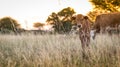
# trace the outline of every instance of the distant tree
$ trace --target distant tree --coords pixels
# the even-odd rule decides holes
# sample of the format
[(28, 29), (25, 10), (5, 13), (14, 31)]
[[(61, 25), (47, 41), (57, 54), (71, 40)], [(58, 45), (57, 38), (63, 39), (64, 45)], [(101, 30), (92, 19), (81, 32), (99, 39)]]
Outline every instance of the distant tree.
[(54, 28), (56, 32), (60, 32), (61, 31), (62, 23), (61, 24), (60, 19), (57, 13), (53, 12), (52, 13), (52, 14), (48, 16), (47, 20), (48, 24), (49, 24), (53, 25), (53, 29)]
[(112, 12), (116, 12), (120, 11), (119, 8), (120, 10), (120, 0), (89, 0), (94, 6), (95, 8), (94, 9), (104, 10)]
[(2, 31), (9, 30), (7, 31), (12, 31), (16, 33), (17, 33), (17, 28), (20, 28), (20, 24), (18, 24), (18, 22), (14, 19), (10, 17), (4, 17), (0, 19), (0, 30)]
[(68, 7), (63, 9), (57, 13), (53, 12), (52, 14), (48, 16), (47, 22), (50, 24), (52, 24), (56, 32), (60, 33), (61, 32), (69, 32), (71, 30), (72, 26), (72, 19), (71, 18), (75, 13), (74, 9), (70, 7)]
[(37, 23), (34, 23), (33, 27), (41, 29), (39, 28), (41, 28), (45, 25), (44, 24), (39, 22), (35, 22)]

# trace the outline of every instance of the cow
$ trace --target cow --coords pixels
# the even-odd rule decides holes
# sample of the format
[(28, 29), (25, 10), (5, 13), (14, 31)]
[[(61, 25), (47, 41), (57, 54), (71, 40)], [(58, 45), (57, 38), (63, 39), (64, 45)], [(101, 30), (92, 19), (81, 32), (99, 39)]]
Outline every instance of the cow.
[(78, 14), (74, 17), (73, 17), (76, 23), (77, 23), (77, 27), (79, 28), (79, 38), (81, 42), (82, 48), (83, 49), (86, 47), (88, 47), (90, 43), (90, 34), (91, 26), (90, 22), (91, 22), (88, 17), (81, 14)]
[(103, 33), (107, 30), (106, 29), (112, 28), (116, 28), (114, 27), (118, 28), (120, 24), (120, 12), (115, 12), (117, 13), (111, 13), (98, 15), (96, 18), (95, 23), (93, 27), (94, 30), (97, 30), (94, 32), (99, 33)]
[[(77, 26), (79, 30), (79, 38), (81, 42), (81, 46), (82, 46), (82, 57), (83, 57), (83, 59), (88, 59), (89, 57), (88, 57), (87, 53), (89, 53), (89, 45), (90, 45), (91, 36), (94, 36), (94, 31), (92, 30), (92, 32), (91, 32), (91, 22), (88, 17), (81, 14), (78, 14), (74, 17), (74, 19), (77, 24)], [(86, 49), (87, 48), (87, 50)], [(92, 35), (91, 34), (92, 34)], [(87, 51), (87, 52), (86, 52)]]

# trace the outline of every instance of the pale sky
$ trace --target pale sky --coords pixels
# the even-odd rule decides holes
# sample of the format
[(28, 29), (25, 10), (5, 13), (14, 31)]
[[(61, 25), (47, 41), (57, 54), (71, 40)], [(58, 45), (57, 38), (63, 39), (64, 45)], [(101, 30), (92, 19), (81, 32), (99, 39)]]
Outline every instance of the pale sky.
[(63, 9), (64, 8), (70, 7), (74, 8), (74, 10), (78, 13), (84, 14), (84, 15), (89, 11), (92, 9), (92, 5), (87, 1), (89, 0), (0, 0), (0, 18), (7, 16), (9, 16), (17, 20), (19, 20), (17, 21), (23, 25), (21, 26), (25, 28), (27, 23), (28, 27), (29, 28), (33, 28), (31, 27), (33, 22), (45, 22), (48, 16), (53, 12), (57, 12)]

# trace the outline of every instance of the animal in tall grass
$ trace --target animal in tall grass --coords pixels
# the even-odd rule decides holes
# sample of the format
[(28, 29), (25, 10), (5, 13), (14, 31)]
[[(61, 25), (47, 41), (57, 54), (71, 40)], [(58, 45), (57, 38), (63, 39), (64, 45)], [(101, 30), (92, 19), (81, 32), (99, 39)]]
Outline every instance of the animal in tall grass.
[[(120, 12), (115, 12), (117, 13), (111, 13), (98, 15), (96, 18), (95, 23), (93, 27), (96, 31), (96, 33), (104, 33), (108, 27), (108, 30), (110, 28), (118, 28), (120, 24)], [(118, 30), (119, 29), (117, 29), (117, 30)]]
[(120, 12), (118, 12), (114, 13), (102, 14), (97, 16), (93, 26), (93, 28), (90, 23), (91, 23), (91, 22), (87, 16), (83, 16), (82, 14), (79, 14), (72, 18), (75, 19), (76, 22), (78, 27), (79, 27), (79, 37), (81, 41), (82, 46), (84, 49), (84, 47), (89, 45), (90, 43), (90, 37), (92, 37), (94, 39), (96, 35), (96, 33), (101, 33), (106, 31), (106, 28), (110, 27), (117, 28), (119, 27), (120, 23)]
[(81, 44), (83, 49), (88, 46), (89, 46), (90, 42), (90, 34), (91, 26), (89, 18), (86, 16), (81, 15), (83, 14), (79, 14), (74, 17), (73, 18), (77, 24), (77, 25), (79, 29), (79, 39), (81, 40)]

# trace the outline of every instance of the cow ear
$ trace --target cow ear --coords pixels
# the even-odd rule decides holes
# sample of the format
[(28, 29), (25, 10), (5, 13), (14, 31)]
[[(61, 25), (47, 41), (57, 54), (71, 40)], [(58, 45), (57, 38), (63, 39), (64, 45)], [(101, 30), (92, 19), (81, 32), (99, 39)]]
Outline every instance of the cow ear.
[(88, 17), (86, 16), (84, 16), (84, 19), (88, 19)]

